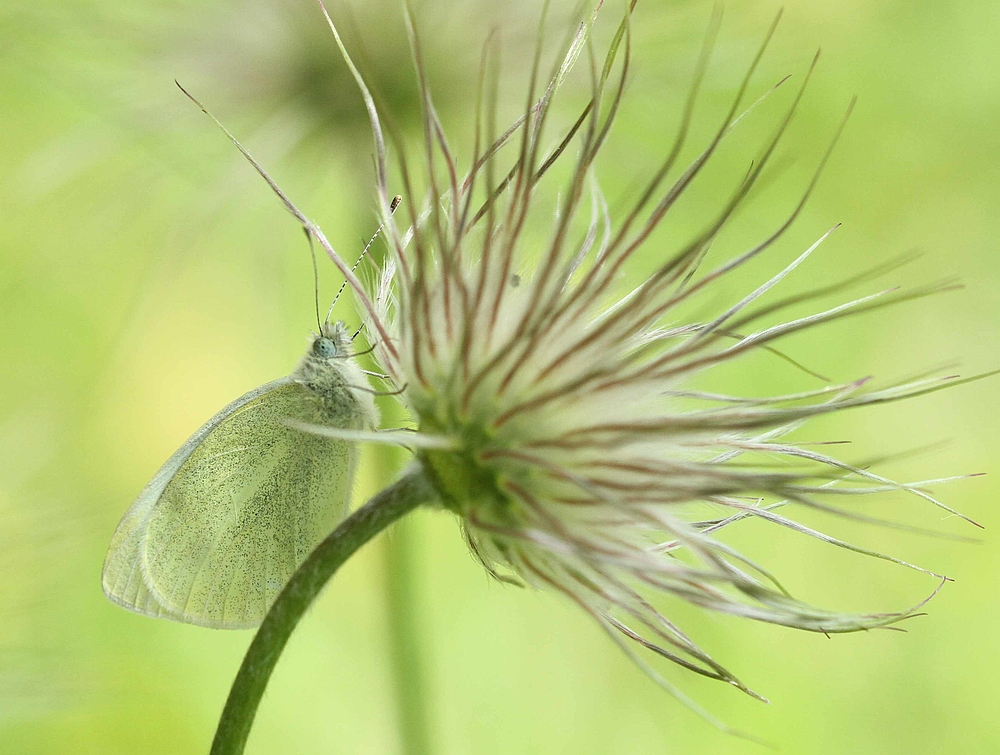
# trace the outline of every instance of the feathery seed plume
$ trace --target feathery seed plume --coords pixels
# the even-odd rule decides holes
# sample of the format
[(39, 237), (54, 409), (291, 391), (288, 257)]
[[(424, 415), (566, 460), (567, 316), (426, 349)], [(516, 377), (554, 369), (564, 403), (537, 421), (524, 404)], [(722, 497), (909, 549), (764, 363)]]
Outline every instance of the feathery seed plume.
[[(767, 569), (717, 538), (720, 529), (754, 518), (839, 547), (943, 577), (898, 559), (845, 542), (797, 522), (788, 512), (794, 505), (873, 522), (828, 502), (835, 496), (902, 491), (955, 515), (918, 483), (902, 484), (783, 438), (812, 417), (918, 396), (962, 381), (934, 377), (875, 390), (863, 379), (785, 395), (751, 398), (698, 391), (692, 378), (757, 350), (775, 350), (777, 340), (815, 326), (954, 287), (949, 283), (907, 291), (891, 289), (767, 327), (759, 324), (799, 304), (862, 283), (899, 265), (898, 259), (809, 292), (758, 303), (836, 230), (831, 228), (783, 270), (704, 322), (678, 319), (685, 306), (774, 245), (799, 217), (843, 126), (842, 122), (799, 201), (772, 233), (712, 270), (701, 269), (708, 250), (765, 171), (803, 96), (814, 62), (747, 174), (722, 199), (716, 217), (677, 252), (659, 253), (660, 263), (637, 287), (620, 297), (615, 285), (736, 125), (777, 86), (748, 103), (756, 69), (778, 21), (768, 31), (712, 138), (690, 164), (679, 164), (720, 20), (714, 15), (675, 138), (629, 211), (613, 218), (593, 168), (620, 106), (631, 68), (629, 7), (601, 62), (588, 39), (601, 2), (568, 43), (542, 88), (540, 41), (524, 113), (507, 131), (497, 132), (495, 46), (483, 54), (472, 166), (462, 172), (434, 108), (412, 13), (406, 13), (424, 113), (424, 153), (418, 170), (353, 63), (328, 15), (327, 20), (362, 93), (374, 132), (378, 196), (391, 252), (372, 283), (365, 285), (348, 269), (318, 228), (280, 196), (343, 271), (359, 299), (375, 356), (418, 426), (417, 432), (350, 437), (408, 444), (446, 507), (458, 515), (471, 552), (494, 578), (559, 592), (588, 613), (651, 677), (693, 706), (648, 663), (644, 650), (759, 697), (703, 650), (656, 606), (662, 595), (677, 597), (702, 608), (829, 635), (893, 625), (918, 611), (848, 615), (818, 608), (791, 596)], [(589, 64), (592, 96), (570, 128), (550, 144), (546, 129), (559, 88), (581, 57)], [(395, 147), (409, 224), (390, 212), (388, 143)], [(556, 200), (538, 190), (557, 163), (571, 162)], [(552, 218), (546, 243), (538, 246), (526, 230), (541, 214)]]

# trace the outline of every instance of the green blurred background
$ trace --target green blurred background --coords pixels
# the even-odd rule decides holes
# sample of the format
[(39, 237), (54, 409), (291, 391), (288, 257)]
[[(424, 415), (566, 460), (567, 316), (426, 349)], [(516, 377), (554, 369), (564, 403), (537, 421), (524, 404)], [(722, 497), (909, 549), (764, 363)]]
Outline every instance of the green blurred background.
[[(300, 230), (214, 128), (173, 86), (177, 77), (231, 126), (342, 250), (354, 250), (373, 227), (371, 144), (359, 99), (310, 0), (4, 0), (0, 13), (0, 753), (204, 753), (250, 633), (213, 631), (135, 616), (107, 603), (98, 582), (106, 545), (122, 513), (156, 468), (201, 422), (234, 397), (293, 368), (311, 325), (311, 270)], [(807, 288), (915, 248), (926, 253), (888, 282), (914, 285), (958, 275), (967, 288), (793, 338), (783, 348), (835, 381), (871, 374), (890, 380), (951, 363), (966, 375), (1000, 366), (999, 218), (1000, 6), (991, 1), (787, 0), (784, 20), (755, 84), (754, 97), (788, 72), (800, 78), (817, 46), (824, 57), (774, 171), (712, 256), (717, 260), (760, 239), (793, 204), (853, 93), (861, 99), (823, 182), (796, 229), (762, 262), (727, 283), (733, 295), (745, 293), (839, 220), (846, 225), (783, 287)], [(339, 574), (294, 636), (264, 698), (248, 753), (401, 753), (386, 590), (387, 548), (407, 536), (427, 718), (435, 753), (744, 753), (762, 748), (718, 732), (648, 681), (582, 614), (556, 597), (493, 584), (468, 555), (451, 515), (427, 512), (367, 547)], [(673, 614), (705, 648), (773, 701), (765, 707), (722, 685), (668, 670), (667, 674), (723, 720), (794, 753), (1000, 753), (1000, 668), (997, 517), (998, 384), (994, 379), (878, 410), (853, 412), (812, 425), (800, 437), (852, 439), (843, 456), (852, 459), (942, 442), (934, 450), (880, 465), (878, 470), (908, 480), (987, 471), (938, 491), (950, 504), (987, 525), (983, 544), (964, 544), (814, 517), (809, 522), (956, 578), (903, 633), (875, 632), (832, 639), (675, 608)], [(707, 2), (640, 0), (634, 24), (634, 77), (599, 171), (613, 208), (667, 151), (711, 10)], [(502, 25), (505, 60), (502, 112), (512, 116), (520, 105), (538, 11), (536, 2), (417, 2), (437, 104), (467, 157), (479, 50), (490, 23)], [(767, 562), (797, 595), (842, 610), (898, 610), (929, 593), (933, 580), (762, 526), (748, 525), (726, 537)], [(419, 114), (398, 3), (348, 0), (331, 7), (406, 131), (414, 134)], [(688, 153), (704, 144), (778, 6), (774, 3), (730, 0)], [(662, 238), (664, 244), (700, 227), (776, 120), (784, 91), (735, 137)], [(774, 360), (753, 359), (705, 383), (752, 395), (816, 382)], [(912, 499), (888, 497), (864, 510), (960, 534), (979, 534)], [(372, 492), (387, 462), (368, 454), (356, 498)], [(554, 2), (549, 38), (561, 39), (574, 4)], [(558, 111), (564, 123), (585, 93), (578, 78)], [(606, 41), (622, 4), (610, 3), (597, 38)], [(630, 274), (634, 283), (662, 248), (652, 243)], [(325, 299), (341, 282), (328, 264), (322, 270)]]

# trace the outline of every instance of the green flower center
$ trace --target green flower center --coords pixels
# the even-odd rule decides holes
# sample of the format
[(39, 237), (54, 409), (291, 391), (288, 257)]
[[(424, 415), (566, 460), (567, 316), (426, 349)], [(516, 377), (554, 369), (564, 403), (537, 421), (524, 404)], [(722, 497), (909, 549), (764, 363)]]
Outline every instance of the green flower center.
[(457, 449), (428, 449), (421, 452), (418, 456), (430, 481), (437, 491), (443, 504), (457, 514), (464, 517), (474, 508), (487, 509), (494, 513), (508, 509), (510, 504), (509, 499), (500, 489), (495, 468), (481, 460), (481, 452), (490, 446), (492, 439), (483, 426), (473, 423), (457, 426), (457, 423), (440, 423), (422, 418), (420, 432), (458, 438), (462, 441)]

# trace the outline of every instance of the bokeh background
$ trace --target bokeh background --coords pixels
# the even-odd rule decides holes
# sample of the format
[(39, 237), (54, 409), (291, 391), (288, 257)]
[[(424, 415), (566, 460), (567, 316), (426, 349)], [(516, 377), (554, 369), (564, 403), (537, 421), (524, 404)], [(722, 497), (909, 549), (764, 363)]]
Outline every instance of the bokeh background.
[[(312, 322), (312, 273), (301, 231), (209, 122), (173, 86), (177, 77), (215, 110), (343, 250), (355, 250), (373, 229), (371, 145), (361, 104), (311, 0), (4, 0), (0, 13), (0, 753), (204, 753), (250, 634), (213, 631), (135, 616), (106, 602), (98, 580), (105, 549), (121, 514), (156, 468), (195, 428), (232, 398), (293, 368)], [(911, 250), (924, 252), (915, 262), (857, 293), (960, 277), (965, 289), (851, 320), (784, 342), (787, 353), (835, 381), (871, 374), (888, 381), (936, 367), (969, 375), (1000, 366), (1000, 129), (1000, 6), (988, 0), (913, 3), (902, 0), (784, 0), (785, 15), (751, 96), (788, 74), (800, 78), (816, 48), (824, 48), (819, 69), (771, 175), (712, 254), (715, 261), (760, 239), (794, 203), (853, 93), (860, 102), (817, 193), (793, 232), (767, 258), (726, 284), (733, 295), (745, 293), (838, 221), (844, 227), (783, 285), (787, 291), (815, 286)], [(715, 730), (649, 681), (577, 610), (556, 597), (493, 584), (468, 555), (450, 514), (426, 512), (368, 546), (338, 575), (292, 639), (264, 699), (248, 749), (252, 753), (401, 753), (387, 580), (393, 543), (406, 545), (424, 706), (434, 753), (751, 753), (763, 749)], [(955, 577), (906, 633), (880, 632), (828, 638), (674, 608), (672, 615), (713, 654), (773, 701), (763, 706), (720, 684), (668, 670), (669, 676), (718, 717), (791, 753), (1000, 753), (998, 482), (998, 384), (995, 378), (901, 404), (832, 417), (803, 431), (813, 439), (849, 439), (848, 460), (914, 450), (877, 468), (904, 480), (987, 472), (935, 491), (987, 527), (977, 545), (814, 517), (809, 523)], [(704, 0), (640, 0), (634, 23), (634, 74), (599, 176), (615, 208), (667, 151), (712, 8)], [(540, 5), (528, 1), (424, 0), (416, 4), (438, 107), (466, 158), (473, 115), (476, 61), (491, 23), (502, 29), (505, 61), (500, 111), (511, 118), (520, 106)], [(726, 537), (767, 562), (795, 594), (844, 610), (898, 609), (916, 602), (935, 587), (930, 578), (750, 523)], [(420, 113), (396, 0), (343, 0), (330, 6), (406, 132), (415, 135)], [(730, 0), (695, 122), (689, 155), (705, 143), (777, 8), (776, 3)], [(667, 229), (622, 282), (636, 282), (664, 248), (703, 225), (791, 96), (782, 90), (733, 139)], [(817, 382), (777, 360), (751, 359), (704, 384), (755, 395)], [(888, 496), (862, 510), (964, 536), (981, 533), (912, 499)], [(391, 469), (391, 461), (368, 452), (356, 495), (361, 501)], [(562, 39), (575, 4), (554, 1), (549, 39)], [(558, 107), (563, 123), (587, 93), (579, 77)], [(621, 12), (612, 1), (597, 33), (599, 50)], [(324, 299), (341, 283), (331, 265), (322, 267)]]

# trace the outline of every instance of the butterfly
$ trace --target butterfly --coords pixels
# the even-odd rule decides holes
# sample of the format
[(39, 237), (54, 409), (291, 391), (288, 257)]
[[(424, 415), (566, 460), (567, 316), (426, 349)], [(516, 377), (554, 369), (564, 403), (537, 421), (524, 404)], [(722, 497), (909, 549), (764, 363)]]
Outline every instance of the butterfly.
[[(345, 323), (320, 322), (318, 272), (311, 226), (245, 148), (206, 108), (178, 84), (179, 89), (211, 118), (302, 223), (310, 244), (316, 288), (317, 331), (300, 363), (290, 375), (261, 386), (229, 404), (208, 421), (172, 455), (140, 493), (115, 530), (103, 567), (102, 586), (109, 600), (137, 613), (215, 628), (251, 628), (259, 625), (284, 585), (317, 544), (346, 516), (357, 459), (356, 445), (341, 437), (322, 436), (322, 428), (364, 432), (377, 428), (379, 416), (363, 370), (355, 363)], [(367, 242), (351, 271), (358, 267), (385, 224)], [(398, 207), (403, 197), (393, 197), (390, 214)], [(330, 313), (346, 286), (346, 280), (330, 307)]]
[(215, 628), (239, 629), (257, 626), (288, 579), (319, 541), (333, 530), (346, 513), (357, 459), (356, 445), (345, 440), (307, 433), (293, 425), (302, 424), (366, 431), (378, 425), (378, 414), (370, 388), (350, 351), (351, 340), (343, 322), (324, 324), (292, 374), (266, 384), (235, 400), (210, 419), (171, 456), (141, 492), (115, 531), (103, 568), (102, 587), (110, 600), (134, 612)]

